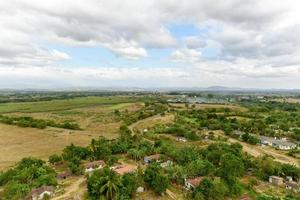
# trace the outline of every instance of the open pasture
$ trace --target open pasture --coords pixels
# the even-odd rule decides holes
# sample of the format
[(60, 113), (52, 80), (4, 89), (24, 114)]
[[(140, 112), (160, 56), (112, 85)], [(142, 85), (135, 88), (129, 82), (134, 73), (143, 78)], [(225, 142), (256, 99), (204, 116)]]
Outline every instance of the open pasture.
[[(137, 101), (137, 98), (124, 96), (101, 97), (96, 97), (90, 96), (92, 97), (83, 97), (71, 99), (61, 100), (44, 101), (38, 102), (13, 103), (6, 103), (0, 104), (0, 113), (7, 113), (20, 112), (24, 113), (43, 112), (57, 111), (61, 111), (79, 108), (98, 106), (114, 105), (124, 103), (132, 103)], [(117, 105), (116, 110), (118, 107)]]

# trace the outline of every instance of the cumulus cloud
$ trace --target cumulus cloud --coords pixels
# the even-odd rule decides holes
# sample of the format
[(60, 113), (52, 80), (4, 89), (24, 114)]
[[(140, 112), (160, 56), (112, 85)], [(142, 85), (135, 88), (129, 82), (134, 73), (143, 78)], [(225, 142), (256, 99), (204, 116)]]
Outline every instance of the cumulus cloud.
[(197, 50), (193, 49), (186, 48), (182, 48), (177, 50), (172, 53), (171, 58), (173, 61), (180, 62), (187, 62), (192, 63), (199, 62), (201, 57), (201, 52)]
[[(220, 84), (230, 83), (228, 77), (237, 81), (241, 77), (251, 80), (271, 77), (292, 78), (299, 75), (300, 63), (300, 9), (300, 2), (295, 0), (276, 1), (270, 0), (255, 0), (251, 1), (231, 0), (226, 1), (212, 0), (203, 1), (195, 0), (167, 0), (157, 1), (133, 0), (125, 2), (120, 0), (101, 1), (97, 0), (12, 0), (8, 1), (0, 1), (0, 67), (6, 70), (19, 68), (20, 76), (24, 73), (36, 74), (36, 79), (44, 73), (48, 73), (50, 66), (57, 71), (57, 61), (72, 59), (67, 53), (52, 48), (44, 44), (58, 44), (70, 47), (77, 46), (92, 47), (99, 46), (107, 49), (118, 57), (135, 60), (149, 56), (149, 49), (171, 49), (172, 53), (167, 57), (174, 61), (187, 64), (187, 68), (171, 70), (172, 62), (156, 71), (148, 68), (128, 68), (112, 69), (101, 66), (94, 72), (99, 80), (108, 77), (119, 77), (118, 81), (140, 77), (144, 77), (142, 73), (153, 73), (153, 78), (160, 77), (162, 72), (171, 76), (182, 77), (193, 81), (188, 83), (199, 84), (198, 79), (214, 84), (211, 80), (219, 80)], [(174, 36), (168, 28), (177, 23), (184, 24), (192, 24), (199, 29), (199, 33), (181, 38)], [(91, 69), (82, 67), (80, 72), (74, 68), (63, 69), (62, 75), (66, 75), (65, 70), (73, 74), (79, 74), (79, 79), (84, 80), (94, 76)], [(216, 55), (211, 59), (205, 58), (205, 50), (213, 48)], [(44, 68), (39, 71), (39, 66)], [(300, 81), (295, 82), (299, 86)], [(48, 75), (49, 80), (53, 79)], [(25, 70), (26, 66), (30, 70)]]

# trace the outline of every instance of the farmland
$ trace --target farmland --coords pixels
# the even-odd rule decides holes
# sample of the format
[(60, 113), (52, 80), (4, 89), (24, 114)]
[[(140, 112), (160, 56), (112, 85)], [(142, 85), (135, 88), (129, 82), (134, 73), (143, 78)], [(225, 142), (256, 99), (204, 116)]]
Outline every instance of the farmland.
[[(97, 198), (102, 195), (99, 191), (97, 180), (103, 176), (114, 176), (118, 190), (113, 194), (121, 198), (123, 194), (128, 199), (194, 199), (199, 195), (206, 195), (215, 200), (214, 193), (221, 195), (216, 199), (237, 199), (245, 195), (252, 199), (259, 198), (265, 195), (272, 195), (275, 190), (277, 196), (284, 197), (288, 195), (299, 198), (298, 194), (287, 190), (281, 186), (272, 185), (268, 181), (269, 176), (274, 175), (283, 177), (288, 175), (297, 181), (300, 177), (298, 152), (295, 148), (290, 151), (270, 146), (264, 146), (259, 143), (260, 136), (279, 137), (286, 137), (288, 141), (297, 142), (297, 131), (299, 108), (297, 104), (284, 104), (277, 101), (273, 103), (252, 101), (246, 102), (229, 102), (225, 104), (207, 103), (167, 103), (168, 96), (154, 95), (133, 96), (129, 95), (101, 96), (88, 96), (65, 99), (53, 99), (49, 101), (19, 102), (13, 102), (0, 104), (0, 111), (5, 121), (0, 122), (0, 170), (6, 171), (10, 169), (25, 170), (20, 167), (28, 164), (27, 168), (35, 167), (29, 163), (38, 163), (42, 162), (33, 158), (41, 159), (46, 163), (40, 164), (43, 169), (49, 167), (57, 173), (72, 172), (72, 176), (63, 180), (54, 178), (46, 184), (61, 186), (52, 199), (61, 200), (72, 198), (87, 199)], [(18, 198), (10, 186), (18, 183), (9, 181), (5, 172), (0, 178), (3, 185), (3, 193), (8, 198)], [(84, 166), (90, 162), (98, 160), (105, 162), (105, 167), (91, 174), (90, 177), (84, 176)], [(186, 188), (185, 176), (191, 179), (204, 179), (193, 190)], [(136, 169), (134, 173), (123, 174), (114, 173), (121, 165)], [(144, 157), (159, 156), (161, 160), (153, 163), (145, 163)], [(67, 127), (54, 127), (64, 123), (74, 123), (80, 128), (74, 130)], [(18, 195), (23, 196), (40, 183), (38, 178), (35, 183)], [(47, 121), (46, 127), (34, 126), (26, 123), (44, 122), (39, 120)], [(210, 193), (204, 184), (208, 184), (214, 192)], [(136, 192), (138, 186), (143, 188), (143, 192)], [(53, 176), (51, 169), (47, 176)], [(19, 180), (19, 176), (15, 176), (14, 180)], [(24, 122), (15, 122), (19, 120)]]
[(84, 98), (77, 98), (70, 100), (58, 100), (38, 102), (18, 103), (12, 103), (0, 104), (2, 115), (9, 116), (29, 116), (35, 119), (53, 120), (59, 122), (69, 121), (78, 123), (82, 130), (70, 130), (58, 128), (47, 127), (46, 129), (26, 128), (8, 125), (0, 123), (0, 135), (1, 139), (0, 144), (1, 149), (0, 156), (0, 169), (10, 166), (24, 157), (31, 156), (36, 156), (41, 158), (45, 158), (54, 153), (58, 153), (67, 145), (71, 143), (83, 146), (89, 143), (92, 138), (97, 138), (100, 136), (104, 136), (108, 138), (114, 138), (118, 136), (118, 132), (120, 125), (120, 121), (114, 116), (114, 110), (118, 109), (123, 110), (127, 110), (131, 112), (139, 110), (143, 105), (132, 98), (128, 97), (113, 97), (109, 98), (97, 97), (86, 97)]

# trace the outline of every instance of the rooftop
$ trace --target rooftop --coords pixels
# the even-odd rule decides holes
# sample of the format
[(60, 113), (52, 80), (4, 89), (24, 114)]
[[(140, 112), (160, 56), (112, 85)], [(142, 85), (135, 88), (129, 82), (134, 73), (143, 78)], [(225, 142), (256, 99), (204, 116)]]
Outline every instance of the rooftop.
[(194, 186), (198, 186), (200, 183), (204, 178), (205, 177), (195, 177), (197, 178), (187, 179), (186, 182), (189, 183)]
[(122, 175), (126, 173), (130, 173), (135, 171), (137, 168), (136, 166), (127, 164), (128, 165), (120, 165), (113, 168), (114, 171), (119, 174)]
[(288, 140), (277, 139), (270, 137), (264, 136), (260, 136), (260, 140), (263, 141), (267, 141), (277, 145), (286, 146), (292, 146), (296, 145), (295, 143), (287, 141)]
[(102, 160), (97, 160), (99, 161), (95, 161), (84, 164), (84, 166), (87, 170), (87, 168), (92, 168), (97, 167), (101, 165), (104, 165), (106, 163)]

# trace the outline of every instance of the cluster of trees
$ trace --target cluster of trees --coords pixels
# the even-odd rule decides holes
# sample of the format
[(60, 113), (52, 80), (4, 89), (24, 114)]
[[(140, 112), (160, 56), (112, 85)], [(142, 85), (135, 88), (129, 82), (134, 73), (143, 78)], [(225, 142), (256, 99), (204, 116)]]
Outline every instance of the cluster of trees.
[[(287, 164), (281, 164), (274, 161), (271, 157), (254, 158), (242, 152), (242, 146), (238, 143), (229, 145), (225, 143), (215, 143), (210, 145), (206, 148), (190, 147), (185, 147), (179, 148), (170, 142), (166, 141), (157, 141), (156, 144), (159, 151), (172, 159), (175, 163), (174, 165), (168, 168), (164, 169), (170, 181), (179, 184), (183, 184), (184, 178), (202, 176), (207, 177), (191, 194), (193, 199), (224, 199), (227, 197), (239, 197), (246, 188), (238, 181), (238, 178), (244, 176), (246, 172), (253, 172), (253, 175), (262, 180), (267, 181), (270, 175), (287, 176), (292, 176), (294, 180), (299, 180), (300, 169), (294, 166)], [(213, 177), (221, 177), (218, 179)]]
[(119, 154), (127, 153), (128, 157), (137, 160), (141, 160), (144, 156), (149, 155), (154, 152), (154, 148), (152, 144), (148, 141), (144, 140), (138, 136), (132, 136), (131, 132), (127, 126), (121, 126), (120, 131), (120, 137), (114, 140), (108, 140), (102, 136), (98, 139), (92, 139), (90, 144), (86, 147), (77, 146), (73, 144), (65, 147), (63, 151), (62, 155), (52, 155), (49, 157), (49, 161), (51, 164), (55, 164), (63, 162), (67, 162), (70, 169), (74, 174), (80, 174), (84, 171), (81, 164), (83, 160), (104, 160), (111, 165), (116, 162)]
[(248, 143), (254, 145), (260, 142), (259, 138), (253, 135), (248, 134), (250, 133), (246, 133), (241, 136), (241, 137), (243, 141)]
[[(247, 104), (250, 110), (246, 112), (234, 110), (227, 108), (212, 108), (199, 110), (195, 109), (188, 109), (177, 111), (176, 124), (175, 126), (171, 127), (165, 132), (171, 131), (177, 131), (181, 133), (187, 130), (201, 130), (201, 128), (207, 128), (211, 130), (223, 130), (225, 134), (229, 134), (235, 130), (239, 130), (254, 134), (272, 136), (283, 136), (281, 135), (290, 136), (295, 139), (299, 140), (297, 129), (291, 135), (287, 134), (290, 129), (296, 127), (300, 127), (300, 113), (280, 108), (277, 103), (272, 107), (267, 107), (274, 104), (266, 103), (266, 108), (262, 106), (265, 104), (259, 103), (261, 104), (253, 106)], [(255, 143), (255, 138), (250, 137), (250, 143)], [(259, 107), (255, 109), (255, 106)]]
[(30, 127), (34, 128), (43, 129), (47, 127), (48, 126), (62, 128), (74, 130), (80, 130), (80, 128), (78, 124), (73, 122), (69, 122), (67, 121), (62, 123), (58, 123), (51, 120), (37, 119), (35, 119), (31, 117), (20, 117), (6, 116), (0, 115), (0, 122), (3, 123), (12, 125), (16, 125), (22, 127)]
[(90, 199), (95, 200), (102, 199), (113, 200), (111, 199), (127, 200), (131, 199), (137, 188), (139, 180), (138, 173), (128, 173), (121, 176), (109, 168), (105, 166), (103, 169), (95, 171), (92, 175), (88, 177), (87, 184), (88, 192)]
[(298, 141), (300, 141), (300, 129), (299, 128), (295, 128), (297, 129), (294, 129), (291, 137)]
[(144, 108), (136, 112), (132, 113), (125, 112), (123, 113), (118, 112), (120, 111), (115, 111), (115, 114), (121, 118), (126, 125), (129, 125), (140, 120), (153, 116), (158, 114), (162, 114), (166, 111), (168, 110), (168, 106), (164, 102), (158, 103), (154, 103), (146, 102)]
[(22, 199), (34, 188), (39, 187), (43, 185), (50, 185), (54, 186), (57, 185), (56, 174), (54, 170), (45, 164), (45, 162), (41, 160), (33, 158), (23, 158), (14, 168), (10, 169), (5, 172), (0, 173), (0, 186), (3, 187), (3, 191), (1, 192), (0, 199), (7, 200), (11, 200)]

